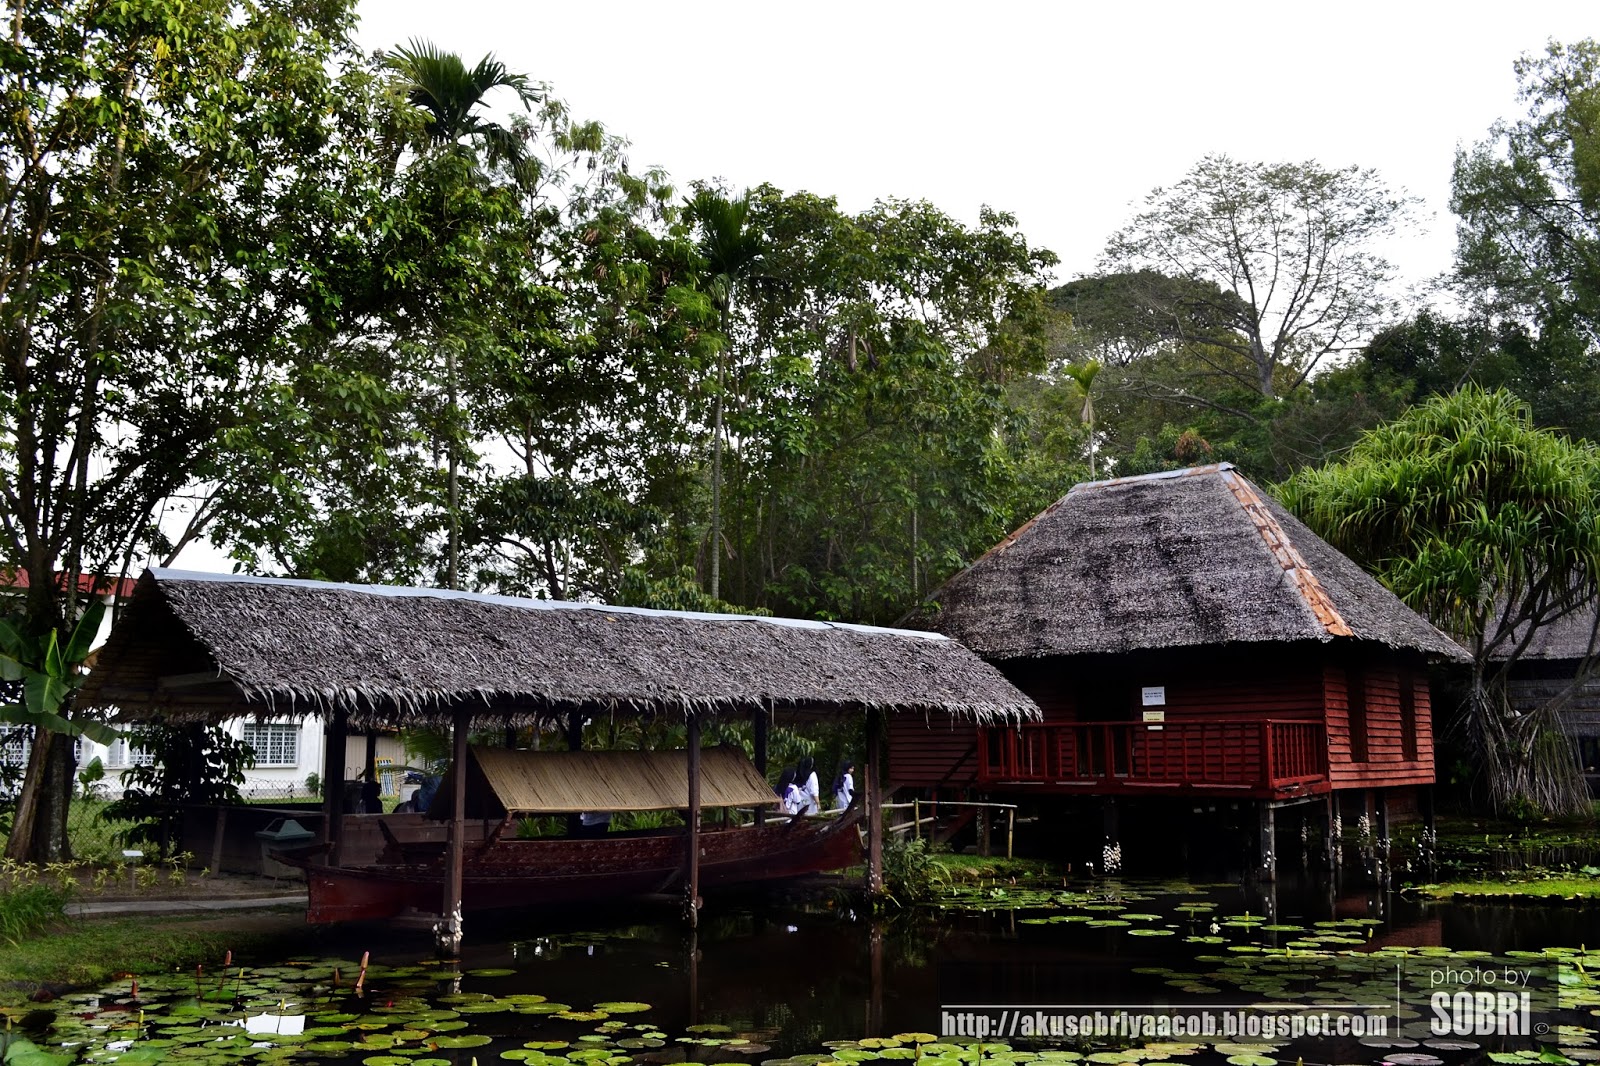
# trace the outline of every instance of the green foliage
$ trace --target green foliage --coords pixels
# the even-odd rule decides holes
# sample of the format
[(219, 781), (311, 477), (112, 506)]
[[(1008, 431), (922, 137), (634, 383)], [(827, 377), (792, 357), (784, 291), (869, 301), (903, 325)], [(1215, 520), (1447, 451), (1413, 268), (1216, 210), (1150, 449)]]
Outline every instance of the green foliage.
[(924, 838), (907, 838), (902, 836), (889, 841), (883, 851), (883, 871), (885, 886), (892, 900), (902, 906), (910, 906), (933, 899), (949, 884), (949, 874), (936, 857), (932, 846)]
[(96, 756), (79, 770), (77, 777), (79, 788), (79, 798), (86, 800), (97, 798), (102, 790), (106, 771), (100, 756)]
[(55, 886), (41, 883), (33, 883), (0, 890), (0, 939), (13, 946), (20, 944), (24, 939), (58, 921), (63, 917), (63, 908), (70, 898), (70, 892)]
[(254, 765), (254, 749), (219, 727), (186, 726), (148, 726), (134, 731), (129, 743), (152, 756), (152, 763), (133, 767), (122, 772), (123, 797), (106, 805), (101, 816), (108, 821), (129, 823), (122, 833), (130, 845), (153, 845), (162, 858), (171, 855), (179, 840), (177, 831), (181, 805), (235, 804), (244, 802), (237, 787), (245, 781), (245, 771)]
[(1511, 711), (1505, 685), (1532, 632), (1591, 602), (1600, 584), (1600, 461), (1593, 447), (1532, 426), (1526, 405), (1507, 392), (1468, 387), (1446, 396), (1431, 397), (1399, 418), (1362, 436), (1344, 461), (1301, 473), (1278, 488), (1279, 497), (1317, 532), (1370, 569), (1404, 601), (1459, 640), (1473, 656), (1473, 673), (1464, 713), (1467, 738), (1495, 809), (1505, 809), (1519, 798), (1548, 811), (1563, 812), (1588, 806), (1576, 763), (1554, 717), (1570, 693), (1529, 714)]
[(1568, 334), (1591, 341), (1600, 325), (1600, 43), (1589, 38), (1569, 45), (1552, 41), (1542, 56), (1525, 55), (1514, 64), (1521, 98), (1529, 107), (1521, 120), (1495, 123), (1485, 141), (1458, 152), (1454, 167), (1452, 208), (1462, 221), (1458, 228), (1457, 275), (1461, 287), (1483, 314), (1524, 324), (1534, 335)]

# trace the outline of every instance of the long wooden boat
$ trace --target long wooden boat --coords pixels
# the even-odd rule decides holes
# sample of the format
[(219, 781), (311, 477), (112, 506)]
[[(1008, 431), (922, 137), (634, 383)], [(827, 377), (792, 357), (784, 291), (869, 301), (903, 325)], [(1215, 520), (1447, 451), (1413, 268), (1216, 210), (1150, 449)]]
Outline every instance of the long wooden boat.
[[(604, 836), (493, 840), (466, 846), (461, 905), (467, 911), (648, 895), (682, 889), (687, 847), (682, 831), (615, 832)], [(703, 888), (775, 880), (846, 867), (861, 861), (859, 806), (835, 817), (803, 817), (757, 825), (701, 831), (700, 881)], [(401, 860), (338, 868), (318, 864), (320, 846), (275, 852), (282, 861), (304, 869), (309, 889), (308, 922), (317, 923), (394, 918), (410, 911), (438, 914), (445, 870), (442, 844), (409, 845), (389, 849), (385, 856)]]
[[(483, 840), (464, 842), (461, 908), (466, 911), (613, 898), (683, 891), (688, 869), (688, 838), (682, 829), (630, 831), (591, 836), (515, 838), (514, 825), (520, 816), (537, 813), (575, 815), (584, 811), (686, 811), (689, 805), (687, 751), (521, 751), (473, 746), (465, 759), (461, 816), (495, 829)], [(309, 888), (308, 920), (313, 923), (391, 918), (413, 910), (438, 915), (444, 898), (445, 846), (435, 829), (427, 840), (407, 839), (380, 820), (388, 845), (371, 864), (320, 866), (327, 844), (276, 853), (288, 864), (304, 868)], [(837, 817), (805, 817), (700, 832), (699, 884), (703, 887), (788, 878), (848, 866), (861, 860), (859, 807)], [(700, 808), (761, 808), (778, 803), (763, 777), (738, 748), (718, 747), (699, 751)], [(451, 817), (452, 778), (448, 775), (426, 817), (439, 822)]]

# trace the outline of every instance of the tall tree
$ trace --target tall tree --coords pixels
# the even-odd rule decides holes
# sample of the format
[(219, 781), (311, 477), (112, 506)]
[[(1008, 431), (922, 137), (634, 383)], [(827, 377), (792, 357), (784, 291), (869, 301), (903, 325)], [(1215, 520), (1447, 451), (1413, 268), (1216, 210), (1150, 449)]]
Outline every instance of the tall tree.
[(705, 260), (706, 286), (719, 317), (721, 344), (718, 351), (712, 434), (711, 515), (709, 539), (710, 571), (708, 594), (714, 600), (719, 599), (722, 547), (722, 499), (728, 347), (732, 344), (732, 315), (739, 290), (759, 268), (764, 248), (763, 237), (750, 223), (750, 193), (734, 199), (710, 189), (702, 189), (690, 203), (690, 214), (700, 234), (700, 250)]
[[(1329, 357), (1353, 350), (1368, 340), (1391, 306), (1384, 290), (1394, 270), (1374, 247), (1406, 222), (1412, 200), (1387, 188), (1374, 171), (1355, 167), (1328, 169), (1315, 162), (1270, 164), (1240, 162), (1223, 155), (1206, 156), (1176, 185), (1155, 189), (1145, 198), (1144, 210), (1109, 240), (1101, 270), (1120, 274), (1132, 302), (1146, 306), (1148, 326), (1167, 338), (1184, 339), (1185, 324), (1197, 317), (1227, 325), (1207, 339), (1234, 359), (1211, 357), (1201, 348), (1194, 353), (1212, 373), (1235, 379), (1268, 399), (1296, 389)], [(1175, 294), (1170, 283), (1145, 284), (1168, 275), (1195, 283)], [(1203, 294), (1206, 285), (1214, 286), (1214, 297)]]
[(1474, 658), (1461, 724), (1490, 801), (1500, 811), (1524, 802), (1555, 813), (1587, 812), (1590, 803), (1570, 742), (1565, 742), (1558, 718), (1560, 699), (1528, 713), (1511, 707), (1507, 683), (1536, 630), (1590, 603), (1600, 588), (1600, 452), (1532, 425), (1527, 407), (1509, 393), (1468, 386), (1450, 395), (1434, 396), (1360, 438), (1345, 461), (1299, 474), (1279, 488), (1279, 497), (1313, 529), (1374, 572), (1398, 596), (1462, 643)]
[[(430, 43), (413, 41), (409, 46), (397, 49), (389, 63), (401, 79), (401, 87), (409, 103), (428, 115), (422, 127), (424, 152), (443, 152), (444, 159), (424, 160), (447, 182), (491, 181), (494, 167), (504, 164), (518, 182), (531, 183), (537, 175), (521, 140), (511, 128), (484, 118), (481, 112), (491, 91), (509, 88), (527, 110), (543, 96), (523, 75), (512, 73), (490, 55), (469, 69), (458, 55), (441, 51)], [(461, 422), (459, 367), (463, 338), (452, 333), (448, 322), (435, 322), (445, 360), (448, 543), (446, 569), (448, 588), (460, 588), (461, 508), (460, 504)], [(443, 230), (460, 230), (449, 216), (441, 220)], [(453, 216), (457, 208), (447, 200), (444, 210)]]
[[(53, 631), (68, 631), (79, 612), (83, 576), (121, 571), (164, 539), (155, 526), (165, 503), (216, 464), (233, 428), (273, 417), (283, 349), (303, 326), (307, 278), (300, 184), (330, 135), (334, 70), (353, 18), (347, 5), (323, 0), (191, 0), (187, 3), (16, 0), (0, 43), (0, 257), (0, 558), (30, 573), (22, 636), (41, 647)], [(61, 733), (41, 734), (25, 788), (37, 798), (35, 825), (14, 825), (12, 851), (50, 859), (64, 848), (68, 790), (42, 790), (45, 778), (70, 781), (71, 744)]]
[(1590, 352), (1600, 346), (1600, 43), (1588, 38), (1571, 45), (1552, 42), (1542, 56), (1524, 56), (1515, 63), (1520, 98), (1529, 106), (1525, 118), (1495, 124), (1484, 142), (1458, 152), (1454, 168), (1452, 208), (1459, 217), (1456, 277), (1479, 311), (1493, 318), (1509, 317), (1541, 333), (1564, 330), (1576, 334)]

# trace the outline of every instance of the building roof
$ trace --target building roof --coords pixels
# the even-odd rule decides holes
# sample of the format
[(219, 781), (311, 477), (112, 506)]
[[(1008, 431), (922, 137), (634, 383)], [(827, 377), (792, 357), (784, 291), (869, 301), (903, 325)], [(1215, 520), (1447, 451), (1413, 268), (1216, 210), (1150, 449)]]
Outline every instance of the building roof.
[[(1600, 605), (1591, 600), (1538, 627), (1519, 658), (1522, 662), (1571, 660), (1575, 663), (1591, 657), (1591, 648), (1600, 653), (1600, 636), (1596, 630)], [(1500, 660), (1507, 659), (1514, 646), (1504, 644), (1490, 652), (1490, 658)], [(1516, 636), (1518, 640), (1525, 629), (1519, 625)]]
[[(100, 576), (92, 574), (79, 574), (77, 580), (78, 591), (83, 594), (95, 593), (101, 596), (130, 597), (136, 586), (135, 578)], [(8, 587), (16, 589), (28, 589), (32, 583), (28, 571), (24, 568), (0, 568), (0, 587)], [(56, 585), (64, 591), (69, 581), (66, 572), (57, 571), (54, 576)]]
[(1080, 484), (928, 597), (928, 605), (908, 620), (951, 635), (991, 660), (1205, 646), (1359, 639), (1460, 662), (1467, 653), (1226, 463), (1152, 475)]
[(658, 611), (421, 589), (153, 570), (145, 573), (78, 697), (81, 705), (115, 709), (122, 719), (215, 720), (252, 714), (346, 713), (357, 727), (449, 722), (459, 707), (495, 721), (553, 720), (574, 712), (674, 713), (753, 710), (765, 706), (820, 715), (865, 710), (941, 712), (983, 721), (1037, 717), (1037, 707), (990, 666), (955, 641), (926, 633), (800, 620)]

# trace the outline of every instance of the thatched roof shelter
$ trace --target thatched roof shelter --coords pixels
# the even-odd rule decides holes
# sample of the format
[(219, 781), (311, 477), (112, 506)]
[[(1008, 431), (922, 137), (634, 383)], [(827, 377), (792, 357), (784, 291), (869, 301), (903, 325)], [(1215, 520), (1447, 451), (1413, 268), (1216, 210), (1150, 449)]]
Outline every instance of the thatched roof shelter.
[(951, 635), (992, 661), (1189, 647), (1298, 642), (1365, 641), (1454, 661), (1464, 660), (1467, 653), (1226, 463), (1152, 475), (1081, 484), (929, 596), (929, 603), (907, 621)]
[(958, 642), (926, 633), (787, 619), (684, 613), (500, 597), (429, 589), (349, 585), (156, 569), (145, 572), (79, 696), (80, 705), (112, 709), (124, 720), (216, 720), (244, 715), (345, 712), (354, 728), (451, 723), (456, 711), (468, 708), (475, 718), (513, 723), (560, 720), (574, 711), (667, 714), (747, 712), (769, 707), (798, 714), (876, 710), (948, 713), (980, 721), (1011, 721), (1039, 714), (1031, 700)]

